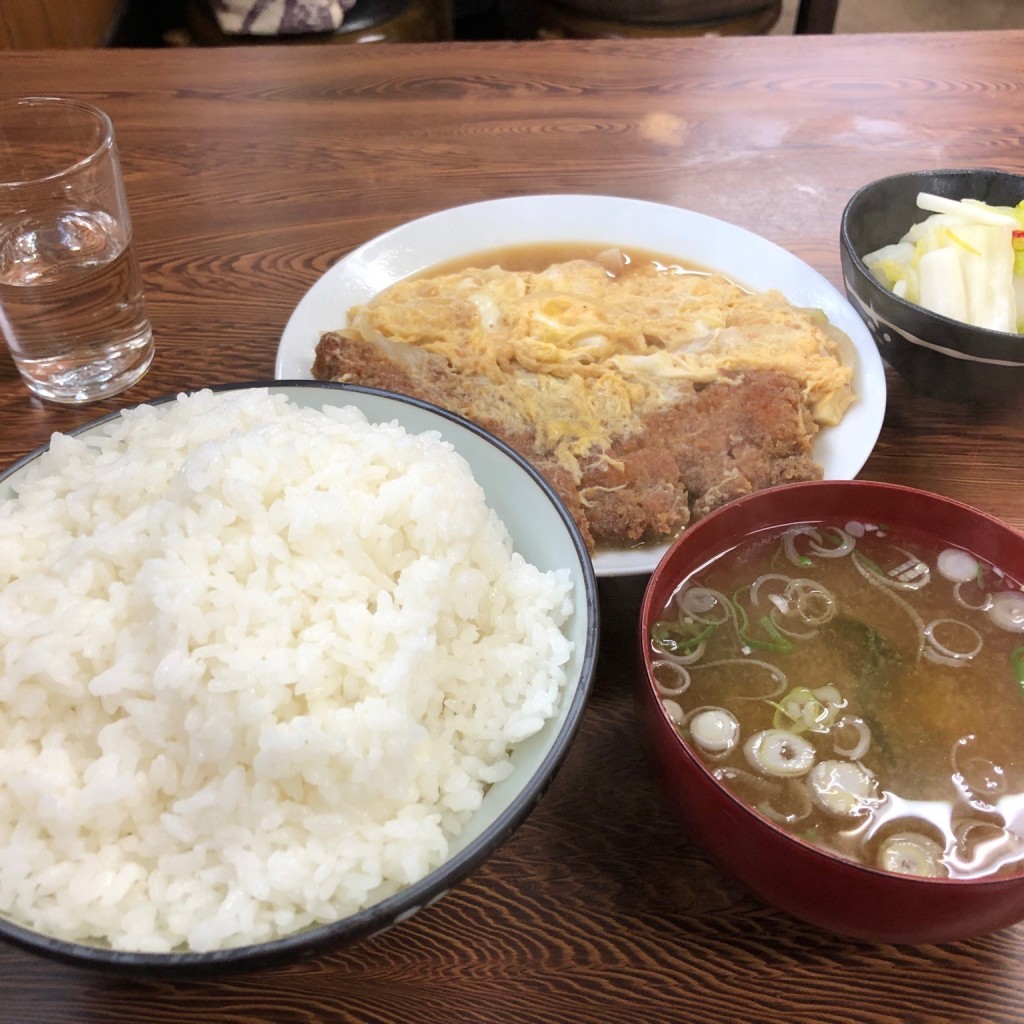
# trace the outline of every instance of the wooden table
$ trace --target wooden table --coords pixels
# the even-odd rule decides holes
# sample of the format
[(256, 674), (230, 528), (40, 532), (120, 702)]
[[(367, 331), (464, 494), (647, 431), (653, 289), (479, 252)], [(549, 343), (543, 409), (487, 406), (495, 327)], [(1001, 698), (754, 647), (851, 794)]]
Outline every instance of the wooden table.
[[(68, 92), (101, 104), (116, 121), (157, 343), (154, 368), (131, 392), (101, 405), (72, 410), (45, 406), (27, 395), (7, 358), (0, 356), (0, 466), (64, 430), (124, 404), (217, 382), (272, 377), (278, 338), (291, 310), (319, 274), (359, 243), (410, 218), (454, 204), (522, 193), (569, 191), (630, 196), (681, 205), (746, 226), (791, 250), (839, 284), (838, 222), (845, 201), (860, 184), (883, 174), (927, 166), (989, 165), (1018, 171), (1024, 162), (1024, 32), (956, 34), (346, 48), (0, 54), (0, 95)], [(549, 795), (509, 843), (441, 903), (377, 939), (281, 969), (187, 982), (125, 982), (0, 947), (0, 1021), (7, 1022), (430, 1022), (859, 1022), (1024, 1020), (1024, 927), (946, 947), (878, 947), (834, 937), (777, 913), (718, 873), (671, 820), (646, 773), (632, 720), (629, 651), (642, 579), (603, 585), (604, 631), (599, 679), (579, 737)], [(883, 435), (861, 475), (921, 486), (969, 502), (1024, 528), (1021, 461), (1024, 421), (1019, 414), (940, 404), (915, 396), (892, 375)]]

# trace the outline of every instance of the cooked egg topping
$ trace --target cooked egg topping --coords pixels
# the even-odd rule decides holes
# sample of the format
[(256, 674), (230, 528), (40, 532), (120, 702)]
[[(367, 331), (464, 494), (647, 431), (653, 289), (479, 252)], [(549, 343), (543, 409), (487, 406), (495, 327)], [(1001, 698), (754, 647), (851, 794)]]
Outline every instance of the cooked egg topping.
[(750, 293), (722, 276), (651, 264), (633, 266), (615, 249), (592, 260), (578, 259), (554, 264), (542, 271), (513, 271), (494, 266), (401, 281), (367, 304), (350, 310), (350, 327), (367, 339), (408, 343), (444, 356), (458, 373), (483, 376), (502, 386), (506, 401), (536, 433), (537, 447), (550, 451), (578, 478), (581, 460), (607, 452), (612, 436), (627, 436), (643, 429), (643, 416), (690, 395), (693, 385), (707, 384), (735, 371), (769, 369), (784, 372), (800, 382), (813, 419), (820, 425), (836, 425), (854, 399), (851, 367), (843, 363), (838, 334), (820, 311), (796, 308), (777, 292)]

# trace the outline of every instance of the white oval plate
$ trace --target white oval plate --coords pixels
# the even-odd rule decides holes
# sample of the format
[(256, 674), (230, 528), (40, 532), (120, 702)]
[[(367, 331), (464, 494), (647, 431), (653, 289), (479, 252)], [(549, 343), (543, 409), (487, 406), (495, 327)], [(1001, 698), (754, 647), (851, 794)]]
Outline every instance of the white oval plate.
[[(827, 479), (852, 479), (861, 470), (877, 440), (885, 414), (886, 386), (883, 364), (864, 324), (842, 294), (821, 275), (791, 253), (746, 229), (689, 210), (640, 200), (590, 195), (539, 195), (492, 200), (444, 210), (401, 225), (362, 245), (335, 264), (311, 287), (290, 316), (278, 348), (275, 370), (277, 380), (309, 380), (319, 334), (345, 326), (349, 307), (367, 301), (398, 280), (443, 262), (502, 247), (535, 242), (581, 242), (641, 248), (713, 269), (754, 290), (778, 289), (795, 305), (822, 309), (832, 324), (848, 335), (855, 349), (853, 386), (858, 399), (838, 426), (820, 431), (813, 452)], [(596, 575), (601, 577), (651, 573), (667, 549), (668, 544), (632, 549), (599, 551), (593, 558)]]

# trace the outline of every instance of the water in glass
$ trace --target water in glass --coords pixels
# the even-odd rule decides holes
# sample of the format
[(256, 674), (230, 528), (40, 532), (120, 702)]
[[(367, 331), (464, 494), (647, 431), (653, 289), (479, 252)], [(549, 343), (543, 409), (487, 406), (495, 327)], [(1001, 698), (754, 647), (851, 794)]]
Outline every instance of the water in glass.
[(28, 218), (0, 229), (0, 319), (15, 362), (30, 389), (43, 398), (65, 402), (91, 400), (123, 389), (143, 375), (153, 358), (152, 331), (147, 318), (140, 271), (130, 236), (125, 238), (123, 226), (103, 210), (74, 209), (62, 211), (45, 222)]

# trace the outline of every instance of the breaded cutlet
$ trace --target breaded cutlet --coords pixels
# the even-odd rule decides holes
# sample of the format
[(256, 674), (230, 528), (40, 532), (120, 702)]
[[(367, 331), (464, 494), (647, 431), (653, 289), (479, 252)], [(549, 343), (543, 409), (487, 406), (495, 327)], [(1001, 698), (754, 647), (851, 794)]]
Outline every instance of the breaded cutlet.
[(760, 370), (731, 374), (704, 386), (685, 385), (673, 406), (647, 415), (642, 432), (616, 437), (602, 457), (584, 461), (579, 483), (549, 452), (537, 449), (535, 430), (511, 404), (502, 404), (500, 386), (483, 376), (457, 374), (444, 357), (401, 343), (368, 341), (338, 330), (323, 334), (317, 347), (313, 375), (320, 380), (344, 381), (404, 394), (438, 405), (478, 423), (527, 458), (548, 481), (576, 520), (589, 547), (622, 547), (671, 539), (687, 525), (728, 500), (777, 483), (820, 478), (823, 470), (813, 461), (812, 444), (817, 429), (795, 379), (779, 372)]

